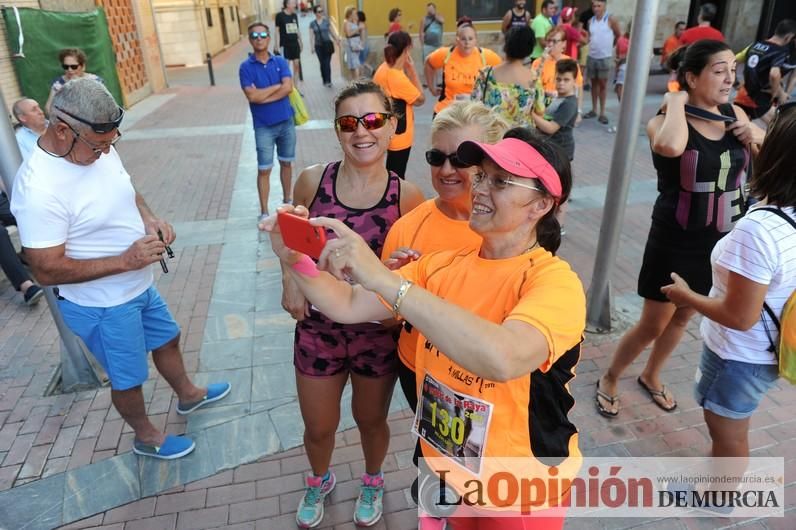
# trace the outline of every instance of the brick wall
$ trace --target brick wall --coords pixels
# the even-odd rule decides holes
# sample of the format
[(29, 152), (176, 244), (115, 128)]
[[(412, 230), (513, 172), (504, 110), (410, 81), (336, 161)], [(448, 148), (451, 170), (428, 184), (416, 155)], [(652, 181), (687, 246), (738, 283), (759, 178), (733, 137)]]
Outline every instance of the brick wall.
[[(0, 16), (0, 91), (2, 91), (6, 104), (9, 110), (14, 101), (22, 97), (13, 64), (12, 53), (17, 51), (16, 43), (10, 50), (8, 45), (5, 25)], [(38, 8), (40, 3), (36, 0), (25, 0), (13, 1), (3, 1), (4, 7), (9, 7), (13, 6)]]
[(116, 67), (125, 101), (125, 106), (130, 106), (152, 92), (148, 80), (141, 45), (139, 41), (135, 15), (132, 4), (132, 0), (97, 0), (97, 4), (102, 6), (105, 11), (117, 61)]

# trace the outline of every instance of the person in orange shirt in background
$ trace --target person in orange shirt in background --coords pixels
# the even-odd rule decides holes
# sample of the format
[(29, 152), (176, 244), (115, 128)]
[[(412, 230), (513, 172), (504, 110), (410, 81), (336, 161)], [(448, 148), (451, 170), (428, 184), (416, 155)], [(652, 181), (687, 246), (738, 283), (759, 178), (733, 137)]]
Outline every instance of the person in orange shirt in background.
[(686, 23), (682, 21), (678, 21), (674, 27), (674, 33), (666, 39), (663, 45), (661, 55), (661, 66), (665, 69), (669, 70), (667, 63), (671, 54), (681, 46), (680, 39), (686, 27)]
[[(449, 47), (441, 47), (427, 56), (424, 70), (426, 83), (431, 94), (440, 99), (433, 109), (436, 115), (456, 99), (469, 100), (475, 84), (476, 79), (480, 71), (487, 66), (496, 66), (502, 62), (500, 56), (492, 50), (478, 47), (477, 34), (470, 17), (461, 17), (457, 22), (456, 45)], [(434, 83), (436, 71), (442, 69), (442, 87), (437, 87)]]
[(412, 46), (412, 37), (402, 30), (390, 34), (384, 49), (384, 62), (379, 66), (374, 74), (373, 81), (383, 89), (386, 95), (392, 99), (394, 112), (398, 121), (395, 133), (387, 150), (386, 168), (404, 179), (413, 139), (414, 127), (413, 106), (420, 106), (426, 101), (414, 65), (411, 54)]

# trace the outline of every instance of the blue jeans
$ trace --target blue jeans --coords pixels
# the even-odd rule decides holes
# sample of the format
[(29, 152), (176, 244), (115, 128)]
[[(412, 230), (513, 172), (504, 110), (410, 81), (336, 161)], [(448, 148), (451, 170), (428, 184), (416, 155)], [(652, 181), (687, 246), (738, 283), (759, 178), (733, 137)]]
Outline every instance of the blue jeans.
[(255, 127), (255, 139), (257, 152), (258, 166), (259, 171), (273, 168), (273, 153), (275, 144), (277, 149), (277, 157), (280, 162), (291, 162), (295, 160), (295, 153), (296, 137), (294, 119), (289, 119), (271, 126), (259, 127)]
[(699, 376), (695, 390), (695, 399), (701, 407), (723, 417), (734, 419), (744, 419), (752, 416), (763, 396), (773, 387), (778, 376), (778, 365), (772, 365), (747, 363), (733, 360), (723, 359), (705, 346), (700, 361)]

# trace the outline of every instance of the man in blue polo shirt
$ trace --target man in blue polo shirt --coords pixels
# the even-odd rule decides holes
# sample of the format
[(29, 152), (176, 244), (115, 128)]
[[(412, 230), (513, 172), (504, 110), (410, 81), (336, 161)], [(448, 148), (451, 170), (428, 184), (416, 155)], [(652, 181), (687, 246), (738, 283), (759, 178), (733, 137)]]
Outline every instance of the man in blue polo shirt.
[(241, 87), (249, 102), (254, 124), (258, 163), (258, 191), (261, 209), (261, 214), (258, 221), (262, 221), (268, 214), (269, 180), (273, 162), (273, 152), (275, 144), (280, 167), (280, 177), (283, 193), (283, 202), (292, 202), (292, 163), (295, 158), (295, 146), (296, 138), (292, 107), (289, 101), (289, 95), (293, 88), (291, 72), (286, 59), (269, 53), (270, 33), (268, 26), (261, 22), (254, 22), (248, 26), (248, 35), (253, 51), (240, 65), (239, 74)]

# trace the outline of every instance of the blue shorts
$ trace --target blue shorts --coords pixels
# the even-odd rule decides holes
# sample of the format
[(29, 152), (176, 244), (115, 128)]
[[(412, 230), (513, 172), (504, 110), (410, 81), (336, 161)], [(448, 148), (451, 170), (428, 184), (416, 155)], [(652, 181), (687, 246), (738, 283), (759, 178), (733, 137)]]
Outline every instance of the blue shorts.
[(295, 153), (296, 137), (294, 120), (291, 118), (271, 126), (257, 127), (254, 129), (258, 163), (258, 170), (265, 170), (273, 168), (273, 153), (275, 144), (277, 149), (277, 157), (280, 162), (291, 162), (295, 160)]
[(145, 292), (126, 303), (108, 308), (81, 306), (64, 299), (59, 299), (59, 306), (65, 322), (70, 329), (83, 340), (89, 349), (108, 374), (113, 390), (127, 390), (143, 384), (148, 379), (148, 352), (163, 346), (179, 335), (180, 329), (155, 287), (150, 287)]
[(778, 377), (778, 366), (772, 365), (747, 363), (739, 361), (723, 359), (705, 346), (700, 361), (697, 384), (695, 390), (695, 399), (700, 406), (720, 416), (732, 419), (744, 419), (750, 417), (756, 409), (761, 399), (774, 384)]

